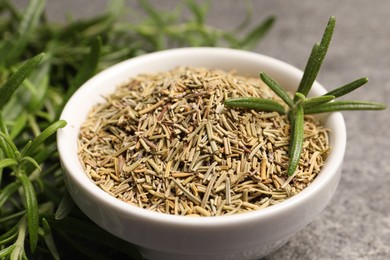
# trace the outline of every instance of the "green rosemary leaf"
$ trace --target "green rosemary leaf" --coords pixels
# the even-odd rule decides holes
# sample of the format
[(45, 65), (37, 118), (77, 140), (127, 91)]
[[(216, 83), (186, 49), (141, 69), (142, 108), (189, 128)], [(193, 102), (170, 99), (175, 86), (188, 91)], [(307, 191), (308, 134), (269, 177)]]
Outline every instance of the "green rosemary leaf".
[(8, 243), (14, 239), (17, 235), (18, 231), (18, 225), (16, 224), (6, 232), (0, 236), (0, 245), (2, 245)]
[(329, 102), (335, 99), (335, 96), (331, 95), (326, 95), (322, 96), (309, 98), (306, 98), (302, 103), (304, 110), (305, 111), (308, 107), (317, 106), (321, 104)]
[(9, 136), (12, 140), (15, 138), (22, 132), (26, 125), (27, 120), (27, 116), (26, 113), (21, 113), (19, 117), (16, 118), (9, 134)]
[(30, 127), (31, 131), (32, 132), (34, 136), (39, 136), (41, 134), (41, 130), (39, 125), (37, 121), (37, 117), (34, 117), (36, 116), (32, 114), (28, 114), (28, 126)]
[[(118, 18), (125, 9), (123, 5), (123, 1), (117, 0), (111, 2), (108, 9), (105, 13), (95, 16), (89, 18), (85, 18), (73, 21), (69, 23), (55, 31), (55, 33), (51, 39), (54, 46), (50, 47), (60, 47), (67, 51), (67, 52), (71, 51), (68, 45), (69, 43), (74, 44), (74, 40), (76, 40), (76, 45), (74, 46), (78, 49), (82, 48), (83, 50), (84, 45), (94, 38), (100, 36), (112, 37), (115, 33), (112, 33), (112, 26), (117, 18)], [(74, 58), (76, 57), (61, 56), (57, 62), (66, 62), (68, 58)], [(72, 54), (71, 56), (77, 55), (76, 53)], [(70, 73), (64, 72), (65, 75)]]
[[(21, 93), (20, 88), (15, 91), (19, 93), (14, 93), (10, 99), (7, 102), (2, 109), (3, 112), (2, 115), (4, 118), (4, 120), (8, 122), (14, 120), (25, 111), (25, 106), (24, 102), (21, 102), (20, 95), (17, 94)], [(1, 88), (0, 91), (1, 93)]]
[(1, 190), (0, 195), (0, 207), (1, 209), (4, 204), (4, 203), (8, 201), (8, 200), (19, 188), (21, 184), (18, 182), (11, 182)]
[(309, 92), (317, 76), (322, 64), (327, 52), (333, 33), (335, 25), (335, 18), (331, 17), (328, 22), (328, 24), (324, 32), (321, 42), (317, 48), (317, 44), (313, 46), (312, 52), (309, 59), (304, 72), (301, 82), (299, 86), (298, 91), (306, 96)]
[(310, 75), (307, 87), (302, 94), (307, 95), (311, 88), (316, 78), (319, 71), (324, 60), (331, 40), (333, 35), (333, 33), (335, 26), (335, 17), (331, 17), (329, 20), (328, 24), (323, 35), (320, 45), (319, 44), (317, 55), (315, 59), (314, 67), (311, 74)]
[(250, 109), (266, 111), (275, 111), (281, 114), (285, 114), (285, 109), (283, 106), (276, 102), (268, 99), (256, 98), (246, 97), (248, 98), (233, 98), (225, 100), (224, 103), (227, 107), (233, 107)]
[(284, 90), (283, 87), (278, 84), (278, 83), (265, 73), (261, 71), (260, 76), (261, 78), (265, 84), (269, 87), (291, 108), (294, 106), (294, 102), (293, 101), (287, 92), (287, 91)]
[(222, 33), (221, 38), (227, 43), (230, 48), (241, 48), (239, 39), (237, 39), (235, 35), (230, 33), (224, 32), (226, 33)]
[(49, 79), (50, 76), (52, 65), (50, 61), (49, 62), (50, 56), (49, 59), (45, 59), (44, 61), (40, 63), (39, 67), (36, 68), (29, 78), (26, 79), (23, 83), (24, 86), (28, 81), (31, 85), (33, 91), (26, 91), (22, 97), (24, 100), (28, 101), (27, 105), (27, 109), (33, 113), (43, 113), (40, 111), (44, 110), (45, 104), (45, 100), (49, 91), (50, 84)]
[(24, 249), (24, 245), (26, 236), (27, 226), (27, 222), (26, 217), (22, 217), (20, 221), (18, 223), (18, 234), (17, 239), (14, 244), (16, 246), (15, 247), (11, 254), (10, 258), (13, 259), (26, 259), (26, 257)]
[(251, 0), (243, 0), (246, 12), (246, 14), (242, 22), (235, 28), (235, 32), (240, 32), (246, 28), (250, 23), (252, 19), (253, 15), (253, 5)]
[(42, 170), (38, 163), (31, 157), (29, 156), (23, 156), (25, 157), (21, 158), (20, 162), (28, 162), (30, 163), (37, 169), (41, 172), (42, 172)]
[(161, 17), (161, 15), (158, 10), (154, 8), (152, 4), (147, 0), (138, 0), (138, 2), (143, 9), (149, 17), (153, 20), (155, 24), (161, 26), (161, 27), (165, 26), (165, 22)]
[(85, 59), (80, 68), (75, 78), (67, 92), (65, 99), (65, 101), (70, 98), (70, 97), (77, 89), (79, 87), (86, 81), (94, 75), (97, 69), (98, 64), (100, 56), (101, 48), (101, 40), (99, 37), (93, 39), (90, 46), (90, 51), (88, 55)]
[(240, 44), (241, 48), (251, 49), (257, 45), (261, 39), (263, 39), (266, 34), (270, 29), (274, 23), (276, 19), (276, 18), (272, 16), (270, 17), (269, 17), (252, 30), (240, 41)]
[(55, 213), (55, 220), (60, 220), (65, 218), (70, 213), (72, 209), (75, 205), (74, 202), (68, 192), (65, 192), (63, 196)]
[(23, 149), (22, 155), (25, 156), (31, 156), (38, 146), (42, 144), (42, 143), (59, 129), (65, 127), (66, 123), (67, 122), (63, 120), (59, 120), (53, 123), (44, 130), (40, 135), (35, 138), (27, 148), (28, 149)]
[(34, 57), (29, 60), (12, 75), (0, 89), (0, 109), (6, 104), (18, 87), (19, 87), (26, 77), (28, 77), (31, 73), (39, 64), (45, 55), (43, 53)]
[(8, 65), (13, 64), (21, 55), (25, 50), (29, 39), (34, 32), (34, 29), (38, 26), (40, 18), (44, 10), (45, 4), (45, 0), (32, 0), (29, 4), (23, 15), (18, 27), (16, 35), (11, 39), (4, 44), (0, 50), (0, 57), (2, 57), (1, 62), (2, 62)]
[(306, 108), (305, 110), (305, 114), (311, 114), (329, 112), (333, 112), (347, 110), (382, 110), (386, 109), (386, 105), (385, 105), (381, 103), (372, 102), (358, 101), (337, 101), (333, 102), (322, 104), (318, 106)]
[(333, 33), (335, 26), (335, 22), (336, 22), (334, 17), (330, 17), (329, 21), (322, 38), (320, 45), (319, 45), (317, 54), (315, 59), (314, 66), (309, 76), (308, 84), (302, 93), (306, 96), (309, 92), (317, 76), (322, 64), (324, 60), (331, 40), (333, 35)]
[(193, 0), (187, 0), (186, 3), (189, 9), (193, 15), (196, 23), (199, 25), (203, 25), (205, 21), (205, 17), (208, 9), (209, 2), (203, 3), (205, 4), (200, 4), (197, 2)]
[(304, 135), (304, 116), (303, 109), (301, 105), (298, 105), (297, 108), (295, 116), (294, 125), (292, 125), (293, 131), (293, 135), (291, 136), (290, 147), (290, 152), (289, 156), (290, 158), (287, 173), (289, 176), (293, 175), (297, 168), (301, 154), (302, 149), (303, 145)]
[[(3, 138), (0, 136), (0, 147), (1, 149), (8, 158), (16, 159), (15, 151), (10, 147), (8, 143), (10, 142), (8, 135), (8, 130), (6, 126), (3, 118), (3, 114), (1, 110), (0, 111), (0, 134), (1, 136), (1, 134), (5, 136), (5, 138)], [(11, 142), (13, 145), (12, 141)]]
[(10, 255), (15, 248), (15, 245), (11, 245), (1, 250), (0, 251), (0, 258), (2, 259), (6, 259), (6, 257)]
[(22, 20), (18, 29), (18, 34), (21, 35), (25, 35), (31, 33), (32, 33), (32, 28), (36, 26), (37, 26), (38, 21), (44, 9), (45, 5), (45, 1), (43, 0), (31, 0), (29, 5), (27, 8), (24, 12), (22, 18)]
[[(51, 157), (53, 158), (57, 158), (56, 157), (52, 155), (55, 155), (57, 150), (56, 144), (55, 142), (51, 142), (46, 145), (45, 145), (44, 149), (39, 149), (39, 151), (35, 153), (34, 154), (34, 160), (39, 164), (43, 163)], [(25, 167), (27, 173), (31, 172), (34, 170), (34, 166), (31, 164), (25, 165), (26, 169)], [(28, 144), (25, 146), (28, 147)], [(23, 155), (23, 150), (22, 153)]]
[(97, 16), (88, 19), (84, 19), (75, 21), (65, 26), (56, 32), (55, 38), (59, 42), (55, 42), (56, 45), (60, 45), (63, 42), (69, 41), (69, 39), (77, 35), (81, 38), (86, 37), (82, 40), (84, 40), (88, 37), (94, 36), (104, 32), (105, 29), (108, 29), (108, 25), (110, 24), (110, 20), (112, 19), (110, 14), (105, 14)]
[(4, 223), (11, 220), (18, 219), (22, 216), (24, 216), (25, 215), (27, 211), (26, 210), (22, 210), (15, 213), (11, 214), (10, 214), (0, 218), (0, 223)]
[(60, 257), (55, 243), (53, 238), (51, 229), (49, 224), (45, 218), (42, 218), (42, 225), (44, 233), (44, 238), (46, 245), (50, 252), (53, 258), (53, 259), (58, 260), (60, 259)]
[(13, 20), (20, 21), (22, 18), (22, 16), (19, 11), (10, 1), (11, 0), (4, 0), (0, 3), (4, 6), (1, 6), (6, 9), (11, 15), (11, 19)]
[(34, 252), (36, 248), (38, 241), (39, 218), (38, 204), (36, 194), (33, 186), (26, 174), (21, 173), (16, 177), (21, 181), (24, 192), (24, 196), (26, 205), (27, 213), (27, 220), (31, 251)]
[(7, 135), (2, 132), (0, 132), (0, 146), (5, 154), (10, 158), (15, 159), (17, 159), (17, 155), (18, 151), (17, 147), (15, 145), (8, 135)]
[(331, 95), (335, 96), (335, 98), (342, 96), (362, 86), (368, 82), (368, 78), (364, 77), (365, 78), (361, 78), (347, 84), (343, 86), (333, 90), (325, 94), (326, 95)]
[(28, 150), (31, 145), (33, 140), (28, 140), (24, 147), (23, 148), (21, 154), (24, 155), (26, 150)]
[(9, 135), (8, 129), (6, 125), (5, 121), (3, 117), (3, 111), (0, 110), (0, 132), (4, 133), (5, 135)]
[(313, 47), (310, 55), (305, 68), (303, 75), (298, 88), (297, 91), (298, 92), (302, 93), (304, 92), (308, 92), (307, 88), (308, 89), (310, 90), (311, 87), (309, 81), (310, 78), (314, 67), (315, 67), (316, 58), (318, 53), (319, 45), (319, 43), (315, 43)]
[(26, 239), (27, 227), (27, 221), (25, 216), (21, 218), (18, 224), (18, 236), (15, 242), (14, 243), (15, 247), (11, 254), (10, 258), (13, 259), (27, 259), (26, 254), (24, 250), (24, 243)]
[(17, 165), (19, 163), (14, 159), (10, 158), (6, 158), (1, 160), (0, 161), (0, 169), (4, 169), (3, 168)]
[(294, 106), (297, 106), (295, 105), (300, 104), (305, 101), (306, 97), (302, 93), (298, 92), (296, 92), (294, 96), (295, 101), (296, 99)]

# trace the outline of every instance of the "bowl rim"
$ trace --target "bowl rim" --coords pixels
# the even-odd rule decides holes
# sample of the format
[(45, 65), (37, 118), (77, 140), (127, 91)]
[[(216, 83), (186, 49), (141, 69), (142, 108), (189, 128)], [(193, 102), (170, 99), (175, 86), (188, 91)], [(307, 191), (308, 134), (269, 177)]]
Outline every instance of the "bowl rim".
[[(110, 204), (116, 211), (120, 211), (122, 214), (151, 221), (169, 225), (202, 227), (213, 226), (222, 226), (234, 224), (238, 224), (249, 221), (256, 221), (266, 218), (271, 218), (284, 212), (287, 212), (298, 204), (304, 203), (322, 187), (326, 185), (336, 173), (342, 163), (345, 151), (346, 141), (346, 131), (344, 119), (340, 112), (327, 114), (329, 120), (333, 122), (333, 134), (336, 141), (332, 144), (332, 149), (321, 172), (310, 185), (300, 192), (292, 197), (278, 204), (259, 210), (255, 210), (238, 214), (218, 216), (202, 217), (191, 217), (179, 216), (143, 209), (120, 200), (105, 192), (89, 179), (84, 171), (80, 171), (81, 163), (77, 166), (74, 162), (74, 156), (68, 156), (69, 152), (67, 148), (71, 142), (76, 140), (68, 140), (67, 135), (68, 130), (75, 126), (69, 125), (57, 131), (57, 145), (62, 167), (66, 168), (66, 171), (77, 185), (82, 188), (92, 196), (96, 197), (101, 201)], [(110, 77), (117, 71), (123, 68), (139, 62), (150, 62), (158, 58), (164, 58), (179, 55), (208, 55), (212, 53), (222, 55), (242, 56), (242, 58), (261, 59), (275, 66), (281, 66), (286, 70), (295, 75), (301, 77), (303, 72), (297, 68), (280, 60), (264, 55), (252, 52), (227, 48), (211, 47), (187, 47), (160, 51), (143, 55), (120, 62), (100, 72), (83, 84), (72, 96), (66, 104), (61, 114), (60, 119), (65, 119), (70, 118), (72, 111), (72, 107), (80, 95), (84, 95), (95, 83), (105, 77)], [(321, 94), (326, 93), (325, 89), (316, 81), (313, 87)]]

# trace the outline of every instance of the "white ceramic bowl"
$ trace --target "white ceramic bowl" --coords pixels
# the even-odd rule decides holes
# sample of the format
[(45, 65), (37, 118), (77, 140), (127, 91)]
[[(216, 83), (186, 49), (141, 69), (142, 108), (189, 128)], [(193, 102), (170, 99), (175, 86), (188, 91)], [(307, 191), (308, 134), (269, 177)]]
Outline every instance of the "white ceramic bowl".
[[(220, 48), (185, 48), (163, 51), (145, 55), (122, 62), (98, 74), (83, 85), (70, 99), (64, 109), (61, 118), (68, 122), (66, 127), (58, 131), (58, 148), (65, 175), (66, 186), (74, 200), (87, 216), (100, 226), (113, 234), (138, 246), (146, 259), (259, 259), (280, 247), (295, 233), (312, 221), (325, 207), (336, 190), (339, 180), (346, 142), (346, 133), (344, 120), (340, 112), (322, 116), (324, 124), (331, 129), (330, 138), (332, 150), (321, 173), (311, 185), (295, 196), (279, 204), (260, 210), (237, 215), (199, 218), (177, 216), (154, 212), (133, 206), (112, 197), (94, 184), (84, 172), (77, 156), (77, 141), (79, 129), (91, 107), (98, 102), (103, 102), (103, 96), (113, 92), (117, 86), (132, 76), (142, 73), (150, 73), (168, 70), (181, 65), (199, 66), (229, 70), (235, 69), (240, 74), (257, 77), (260, 71), (265, 71), (283, 85), (293, 90), (297, 87), (303, 72), (296, 68), (278, 60), (262, 55), (244, 51)], [(317, 95), (325, 93), (325, 89), (316, 82), (311, 93)]]

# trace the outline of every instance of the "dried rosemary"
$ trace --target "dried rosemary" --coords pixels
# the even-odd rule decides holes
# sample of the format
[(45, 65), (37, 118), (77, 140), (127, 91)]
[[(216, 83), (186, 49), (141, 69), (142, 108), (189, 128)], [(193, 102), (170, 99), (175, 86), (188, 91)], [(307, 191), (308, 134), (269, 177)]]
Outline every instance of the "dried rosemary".
[(209, 216), (226, 215), (264, 208), (282, 201), (296, 194), (309, 185), (319, 172), (329, 151), (327, 130), (311, 116), (305, 116), (303, 153), (299, 161), (299, 169), (294, 176), (287, 176), (290, 125), (287, 116), (272, 112), (259, 112), (252, 110), (236, 109), (226, 109), (223, 104), (226, 99), (246, 96), (259, 97), (280, 102), (280, 98), (276, 95), (259, 79), (240, 76), (219, 70), (211, 70), (203, 68), (179, 67), (171, 71), (134, 77), (106, 98), (106, 103), (95, 106), (82, 126), (79, 139), (79, 157), (87, 174), (102, 189), (113, 196), (128, 203), (147, 209), (169, 214)]

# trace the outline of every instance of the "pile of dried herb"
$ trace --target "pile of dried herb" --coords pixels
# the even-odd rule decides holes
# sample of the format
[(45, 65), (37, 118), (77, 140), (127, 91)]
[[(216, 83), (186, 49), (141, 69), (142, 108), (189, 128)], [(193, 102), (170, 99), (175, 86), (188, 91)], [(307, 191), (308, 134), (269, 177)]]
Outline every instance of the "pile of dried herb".
[(275, 112), (261, 112), (245, 109), (235, 110), (223, 107), (225, 99), (249, 96), (274, 100), (280, 102), (280, 98), (258, 78), (249, 78), (214, 69), (179, 67), (171, 71), (137, 76), (121, 86), (112, 94), (106, 97), (106, 102), (94, 107), (80, 130), (79, 145), (79, 156), (85, 170), (92, 180), (102, 189), (116, 198), (143, 208), (169, 214), (210, 216), (227, 215), (259, 209), (276, 204), (296, 194), (309, 185), (318, 174), (329, 151), (327, 130), (314, 117), (306, 117), (304, 129), (305, 139), (298, 172), (292, 176), (287, 175), (289, 141), (290, 137), (290, 125), (286, 115), (281, 115)]

